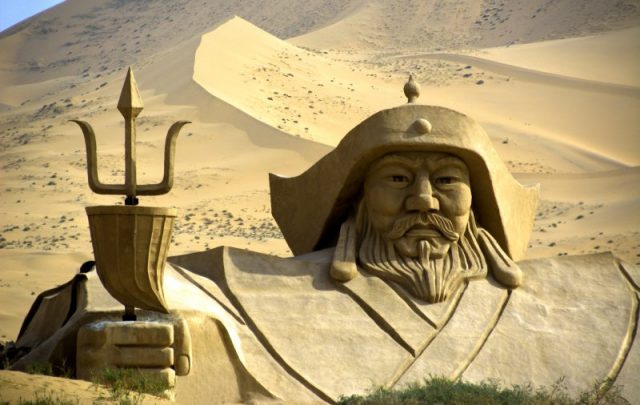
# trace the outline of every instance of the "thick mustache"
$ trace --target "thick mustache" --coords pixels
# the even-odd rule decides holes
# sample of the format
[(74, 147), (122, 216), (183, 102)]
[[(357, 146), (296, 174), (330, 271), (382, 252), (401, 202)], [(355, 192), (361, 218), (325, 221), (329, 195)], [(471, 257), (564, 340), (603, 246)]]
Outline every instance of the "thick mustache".
[(460, 236), (455, 230), (452, 221), (445, 217), (436, 213), (413, 213), (404, 216), (395, 221), (392, 228), (385, 236), (389, 239), (397, 239), (403, 236), (412, 228), (417, 225), (424, 226), (429, 226), (443, 234), (445, 238), (449, 239), (451, 241), (457, 241)]

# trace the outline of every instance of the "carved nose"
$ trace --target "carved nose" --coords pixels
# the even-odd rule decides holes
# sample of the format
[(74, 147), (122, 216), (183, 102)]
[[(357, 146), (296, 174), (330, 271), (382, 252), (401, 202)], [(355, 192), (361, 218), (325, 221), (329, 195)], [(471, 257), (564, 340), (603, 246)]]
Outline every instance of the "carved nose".
[(439, 209), (439, 200), (434, 196), (431, 184), (428, 178), (416, 179), (416, 186), (413, 195), (409, 196), (406, 201), (406, 207), (409, 211), (432, 212), (437, 212)]

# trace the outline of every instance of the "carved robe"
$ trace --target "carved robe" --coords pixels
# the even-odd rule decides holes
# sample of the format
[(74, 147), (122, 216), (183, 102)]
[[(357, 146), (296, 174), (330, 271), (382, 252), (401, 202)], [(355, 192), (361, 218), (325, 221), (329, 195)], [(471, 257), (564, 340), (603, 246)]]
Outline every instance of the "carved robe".
[[(190, 375), (176, 379), (177, 402), (227, 402), (259, 397), (279, 398), (297, 403), (331, 402), (346, 394), (363, 393), (380, 386), (397, 387), (437, 375), (473, 381), (496, 378), (507, 384), (551, 385), (562, 376), (572, 394), (591, 389), (596, 381), (612, 378), (631, 402), (640, 401), (640, 349), (637, 339), (640, 270), (620, 263), (610, 254), (604, 254), (529, 260), (518, 263), (525, 275), (523, 286), (510, 292), (490, 279), (467, 282), (447, 303), (427, 304), (408, 295), (401, 288), (361, 272), (357, 278), (341, 285), (327, 276), (333, 249), (286, 259), (230, 248), (219, 249), (172, 258), (165, 272), (165, 296), (173, 314), (185, 318), (190, 326), (193, 348), (193, 363)], [(94, 272), (77, 275), (70, 283), (40, 295), (26, 319), (16, 345), (33, 349), (15, 365), (19, 367), (33, 361), (75, 361), (75, 337), (80, 326), (98, 319), (118, 319), (123, 308), (105, 292)], [(139, 320), (157, 317), (152, 313), (139, 310)]]

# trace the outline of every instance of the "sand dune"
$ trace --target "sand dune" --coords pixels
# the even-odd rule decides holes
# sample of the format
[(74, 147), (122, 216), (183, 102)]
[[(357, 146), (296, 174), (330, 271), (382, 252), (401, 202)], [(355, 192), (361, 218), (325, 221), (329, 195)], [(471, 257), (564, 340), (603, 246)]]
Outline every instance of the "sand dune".
[[(100, 402), (107, 403), (118, 403), (127, 401), (138, 404), (171, 404), (176, 403), (167, 399), (146, 394), (132, 395), (128, 398), (120, 398), (108, 389), (86, 381), (48, 376), (34, 375), (8, 370), (0, 370), (0, 386), (2, 390), (0, 394), (0, 399), (12, 404), (19, 403), (70, 403), (87, 404)], [(110, 398), (114, 400), (107, 402)]]
[(614, 250), (617, 255), (630, 262), (637, 263), (640, 257), (640, 215), (640, 191), (638, 187), (640, 183), (640, 167), (635, 167), (605, 172), (578, 174), (550, 175), (522, 174), (517, 177), (525, 183), (541, 183), (542, 199), (536, 219), (529, 257), (543, 257), (555, 254), (578, 254)]
[(476, 53), (483, 58), (533, 70), (592, 81), (603, 82), (628, 86), (640, 87), (640, 27), (635, 26), (631, 28), (613, 31), (597, 35), (558, 40), (553, 40), (529, 44), (484, 49)]
[[(639, 89), (635, 87), (596, 82), (528, 70), (464, 55), (439, 55), (433, 57), (460, 63), (468, 68), (463, 72), (475, 86), (456, 86), (459, 91), (452, 91), (450, 86), (431, 89), (429, 95), (437, 103), (442, 103), (466, 112), (482, 121), (507, 129), (503, 139), (509, 138), (508, 132), (515, 134), (524, 132), (551, 140), (572, 145), (588, 154), (594, 153), (623, 165), (636, 165), (640, 163), (640, 141), (635, 134), (640, 126), (640, 96)], [(573, 170), (607, 170), (602, 167), (577, 167)], [(567, 160), (564, 155), (556, 155), (559, 161)], [(415, 56), (411, 61), (420, 62), (421, 56)], [(464, 93), (466, 97), (459, 97), (460, 93)]]
[[(466, 65), (472, 65), (480, 69), (521, 81), (576, 90), (580, 90), (634, 98), (640, 97), (640, 87), (633, 85), (628, 85), (585, 79), (541, 71), (489, 60), (475, 56), (456, 54), (435, 53), (437, 54), (417, 54), (403, 58), (421, 58), (443, 60)], [(633, 73), (629, 73), (628, 77), (634, 77)]]
[(470, 0), (440, 1), (432, 0), (417, 2), (386, 0), (355, 3), (347, 15), (327, 26), (292, 38), (291, 42), (299, 46), (349, 52), (377, 52), (400, 53), (407, 50), (432, 52), (446, 49), (483, 48), (581, 36), (613, 29), (629, 27), (638, 24), (638, 4), (631, 1), (588, 1), (574, 0), (559, 2), (540, 0), (514, 0), (507, 2), (494, 0), (481, 2)]
[(143, 198), (142, 204), (179, 207), (171, 254), (202, 250), (224, 244), (287, 256), (289, 251), (270, 215), (267, 172), (296, 176), (329, 150), (348, 130), (373, 111), (405, 103), (401, 90), (409, 70), (416, 73), (424, 91), (419, 101), (460, 110), (481, 121), (501, 155), (522, 182), (542, 184), (542, 199), (528, 257), (608, 251), (631, 263), (640, 263), (640, 178), (638, 40), (639, 6), (632, 0), (574, 0), (560, 2), (517, 0), (504, 5), (496, 1), (297, 1), (236, 1), (159, 0), (152, 2), (70, 0), (0, 34), (0, 340), (15, 339), (22, 318), (37, 292), (67, 280), (92, 254), (84, 206), (119, 203), (120, 197), (95, 195), (87, 188), (82, 132), (68, 119), (84, 119), (94, 126), (98, 139), (99, 173), (104, 182), (123, 182), (123, 124), (115, 107), (127, 66), (133, 65), (145, 106), (138, 122), (138, 171), (140, 184), (159, 181), (163, 142), (169, 125), (180, 118), (192, 121), (178, 138), (175, 188), (166, 196)]
[(570, 0), (557, 3), (540, 0), (514, 0), (507, 3), (495, 0), (479, 3), (474, 0), (439, 1), (381, 0), (370, 2), (359, 0), (318, 0), (304, 1), (272, 0), (266, 8), (263, 2), (244, 0), (230, 2), (223, 0), (157, 0), (151, 3), (119, 1), (103, 2), (95, 0), (68, 0), (1, 33), (2, 49), (0, 56), (0, 86), (37, 82), (61, 76), (97, 75), (112, 72), (130, 64), (137, 65), (163, 50), (204, 34), (236, 14), (280, 38), (293, 38), (293, 44), (320, 49), (347, 49), (353, 52), (400, 52), (404, 49), (431, 51), (467, 48), (482, 48), (581, 36), (637, 25), (640, 17), (640, 9), (634, 0)]
[(206, 33), (219, 24), (235, 15), (241, 15), (282, 38), (301, 34), (333, 18), (342, 10), (349, 7), (349, 3), (340, 1), (304, 1), (272, 0), (266, 8), (263, 3), (251, 0), (229, 2), (224, 0), (158, 0), (150, 3), (146, 2), (83, 0), (68, 0), (44, 13), (39, 14), (0, 33), (2, 48), (0, 55), (0, 89), (7, 84), (33, 83), (61, 76), (95, 76), (113, 72), (131, 64), (137, 65), (160, 52)]
[(293, 46), (257, 28), (239, 17), (235, 17), (203, 36), (196, 53), (193, 80), (211, 94), (235, 106), (262, 121), (293, 135), (331, 145), (335, 145), (352, 126), (381, 107), (379, 101), (386, 99), (389, 104), (402, 103), (402, 97), (397, 84), (392, 87), (380, 81), (368, 79), (365, 73), (350, 66)]

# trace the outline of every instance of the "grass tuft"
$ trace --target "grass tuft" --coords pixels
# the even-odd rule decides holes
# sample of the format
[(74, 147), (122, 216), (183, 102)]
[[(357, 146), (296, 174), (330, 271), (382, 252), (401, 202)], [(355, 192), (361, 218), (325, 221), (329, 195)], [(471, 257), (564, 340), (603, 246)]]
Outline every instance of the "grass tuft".
[(120, 368), (106, 368), (93, 377), (93, 382), (104, 386), (110, 391), (110, 398), (100, 398), (116, 402), (124, 405), (140, 403), (143, 394), (148, 394), (160, 397), (168, 397), (167, 393), (172, 387), (154, 375), (146, 373), (138, 369)]
[(580, 394), (577, 398), (571, 398), (562, 378), (549, 387), (542, 387), (534, 388), (531, 384), (515, 385), (510, 388), (504, 388), (498, 380), (488, 380), (475, 384), (458, 380), (452, 381), (442, 377), (434, 377), (425, 380), (423, 384), (412, 384), (401, 390), (392, 390), (379, 388), (364, 396), (353, 395), (346, 397), (341, 397), (338, 403), (342, 405), (419, 405), (423, 404), (456, 405), (476, 404), (493, 405), (629, 405), (628, 401), (623, 398), (618, 388), (609, 384), (595, 384), (593, 390)]
[(53, 368), (51, 363), (35, 362), (28, 365), (25, 371), (30, 374), (43, 375), (50, 376), (54, 376)]
[(28, 365), (25, 372), (31, 374), (60, 377), (65, 378), (71, 378), (72, 375), (72, 371), (67, 365), (64, 361), (62, 365), (56, 365), (51, 363), (45, 362), (35, 362)]
[(17, 403), (17, 405), (78, 405), (79, 401), (78, 399), (73, 400), (59, 397), (59, 396), (51, 392), (45, 390), (45, 391), (35, 393), (35, 399), (31, 400), (20, 399)]

